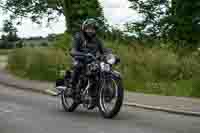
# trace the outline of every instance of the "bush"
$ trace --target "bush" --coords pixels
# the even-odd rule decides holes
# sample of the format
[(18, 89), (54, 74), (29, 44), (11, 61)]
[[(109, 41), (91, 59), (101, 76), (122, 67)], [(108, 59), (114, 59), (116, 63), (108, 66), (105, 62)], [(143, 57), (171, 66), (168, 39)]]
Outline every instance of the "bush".
[(3, 40), (0, 44), (0, 48), (3, 49), (10, 49), (14, 48), (14, 43), (12, 42), (8, 42), (10, 41)]
[(39, 45), (43, 47), (48, 47), (48, 43), (47, 42), (43, 42)]
[(21, 40), (16, 43), (16, 48), (22, 48), (23, 46), (23, 40), (22, 42)]
[(34, 80), (46, 80), (51, 81), (56, 80), (59, 76), (58, 71), (62, 69), (66, 69), (70, 66), (69, 62), (71, 62), (69, 60), (61, 50), (52, 48), (21, 48), (23, 49), (18, 49), (14, 50), (10, 55), (9, 53), (8, 62), (8, 70), (9, 70), (17, 75), (21, 77), (25, 77)]

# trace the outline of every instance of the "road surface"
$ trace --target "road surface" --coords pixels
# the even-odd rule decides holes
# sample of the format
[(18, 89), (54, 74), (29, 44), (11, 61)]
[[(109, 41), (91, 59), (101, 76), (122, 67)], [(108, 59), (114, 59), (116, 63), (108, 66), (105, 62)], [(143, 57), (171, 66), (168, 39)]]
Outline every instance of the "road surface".
[(139, 109), (123, 107), (118, 117), (113, 120), (107, 120), (103, 119), (97, 111), (86, 111), (80, 108), (74, 113), (70, 113), (64, 112), (60, 104), (60, 99), (30, 92), (27, 92), (13, 88), (2, 86), (0, 84), (0, 133), (200, 133), (200, 117), (191, 117), (179, 115), (170, 114), (161, 112), (157, 112)]

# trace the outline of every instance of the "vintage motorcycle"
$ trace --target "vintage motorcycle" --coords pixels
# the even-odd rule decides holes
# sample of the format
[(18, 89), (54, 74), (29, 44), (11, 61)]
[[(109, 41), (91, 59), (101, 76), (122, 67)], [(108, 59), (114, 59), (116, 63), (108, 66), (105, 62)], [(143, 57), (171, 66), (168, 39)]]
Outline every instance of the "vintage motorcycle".
[(97, 106), (103, 118), (112, 118), (116, 116), (119, 112), (123, 103), (124, 93), (124, 89), (122, 83), (122, 79), (120, 73), (115, 70), (114, 71), (112, 66), (118, 64), (121, 60), (115, 55), (107, 49), (107, 51), (105, 55), (97, 57), (93, 56), (87, 57), (87, 63), (86, 67), (82, 72), (81, 70), (80, 75), (79, 82), (77, 83), (77, 87), (79, 87), (80, 91), (80, 95), (81, 99), (79, 103), (75, 102), (74, 98), (72, 95), (72, 90), (70, 86), (71, 76), (73, 69), (67, 70), (63, 79), (58, 79), (56, 82), (56, 89), (60, 92), (57, 94), (61, 96), (61, 102), (63, 107), (65, 111), (69, 112), (73, 112), (81, 103), (83, 107), (89, 110), (95, 109)]

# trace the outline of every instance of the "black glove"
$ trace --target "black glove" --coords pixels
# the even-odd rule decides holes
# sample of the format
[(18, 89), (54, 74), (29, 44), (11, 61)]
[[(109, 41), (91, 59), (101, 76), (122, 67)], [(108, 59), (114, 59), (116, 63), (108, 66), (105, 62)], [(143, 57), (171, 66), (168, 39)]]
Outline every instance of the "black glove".
[(88, 53), (85, 55), (89, 58), (91, 58), (95, 59), (95, 56), (90, 53)]
[(87, 53), (86, 56), (89, 57), (94, 57), (91, 53)]

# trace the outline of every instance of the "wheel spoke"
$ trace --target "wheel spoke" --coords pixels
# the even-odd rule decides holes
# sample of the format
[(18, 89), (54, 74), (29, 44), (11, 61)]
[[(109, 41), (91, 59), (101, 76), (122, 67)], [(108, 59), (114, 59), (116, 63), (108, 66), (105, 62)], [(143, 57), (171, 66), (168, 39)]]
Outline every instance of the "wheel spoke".
[[(118, 87), (115, 81), (113, 79), (105, 85), (103, 89), (102, 87), (101, 98), (101, 105), (104, 111), (104, 112), (108, 112), (112, 111), (115, 106), (115, 105), (117, 101), (117, 95)], [(109, 90), (109, 94), (105, 93), (108, 91), (104, 89), (108, 89)]]
[(67, 95), (63, 95), (64, 99), (63, 97), (65, 105), (69, 107), (73, 105), (72, 104), (74, 103), (74, 101), (72, 97)]

